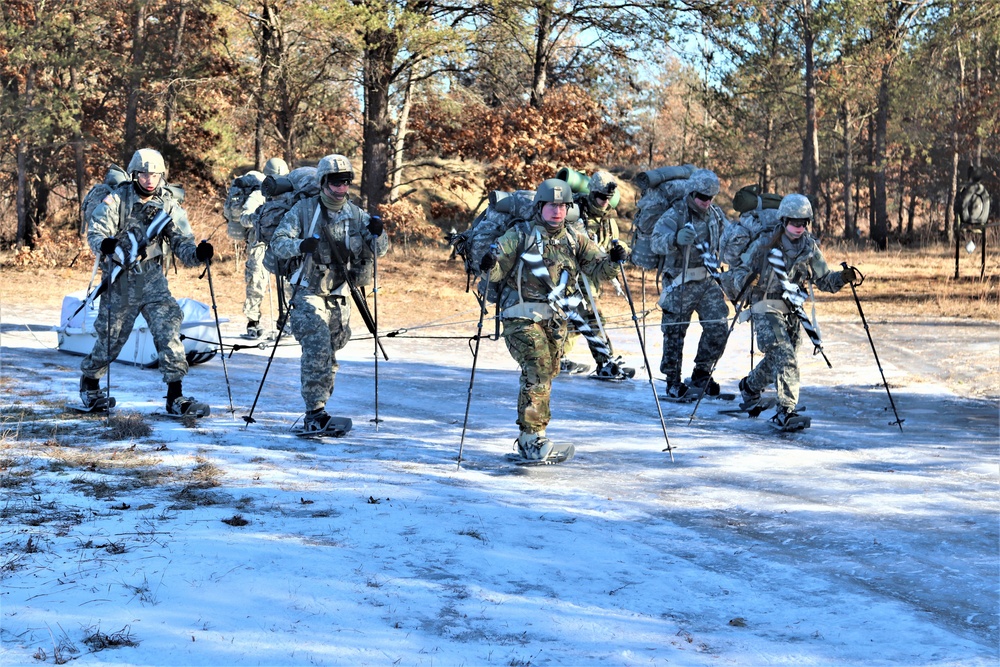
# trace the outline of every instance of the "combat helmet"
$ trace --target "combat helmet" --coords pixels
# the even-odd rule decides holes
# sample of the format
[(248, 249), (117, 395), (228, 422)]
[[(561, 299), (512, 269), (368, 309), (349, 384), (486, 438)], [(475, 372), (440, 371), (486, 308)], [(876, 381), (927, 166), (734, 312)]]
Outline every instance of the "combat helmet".
[(282, 176), (289, 173), (289, 169), (287, 163), (282, 158), (276, 157), (272, 157), (264, 164), (263, 172), (265, 176)]
[(573, 205), (573, 194), (569, 185), (566, 181), (553, 178), (545, 180), (537, 187), (533, 201), (534, 206), (539, 209), (546, 203), (565, 203), (569, 205)]
[(615, 196), (618, 184), (613, 175), (606, 171), (601, 170), (594, 172), (590, 179), (588, 187), (589, 191), (588, 195), (590, 202), (596, 206), (596, 196), (602, 196), (605, 200), (603, 206), (610, 205)]
[(813, 209), (809, 200), (805, 195), (799, 194), (789, 194), (782, 198), (777, 211), (777, 215), (782, 221), (790, 219), (796, 219), (813, 220)]
[(322, 186), (324, 180), (332, 176), (336, 176), (342, 178), (346, 177), (349, 183), (354, 180), (354, 170), (348, 158), (342, 155), (336, 154), (323, 157), (319, 162), (316, 169), (316, 178), (318, 183)]
[(165, 163), (162, 156), (158, 151), (148, 148), (143, 148), (135, 151), (129, 163), (127, 170), (128, 174), (133, 177), (137, 172), (141, 172), (165, 174), (166, 170)]
[(718, 178), (713, 171), (706, 169), (697, 169), (691, 175), (688, 180), (689, 192), (693, 194), (696, 193), (715, 197), (720, 191), (720, 183)]

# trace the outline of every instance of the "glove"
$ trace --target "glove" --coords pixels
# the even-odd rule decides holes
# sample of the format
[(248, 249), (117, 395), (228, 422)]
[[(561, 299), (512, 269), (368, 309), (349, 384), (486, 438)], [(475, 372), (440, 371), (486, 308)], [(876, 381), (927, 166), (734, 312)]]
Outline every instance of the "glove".
[(263, 193), (259, 190), (254, 190), (248, 195), (243, 207), (244, 213), (252, 213), (265, 203), (266, 199)]
[(855, 283), (858, 279), (857, 273), (853, 267), (845, 267), (840, 273), (843, 280), (845, 284), (850, 283)]
[(202, 240), (196, 248), (196, 257), (199, 261), (204, 262), (211, 260), (214, 256), (214, 246), (206, 240)]
[(102, 240), (100, 246), (101, 253), (104, 255), (112, 255), (119, 243), (118, 239), (113, 237), (109, 237)]
[(371, 216), (367, 226), (369, 233), (374, 237), (380, 236), (384, 231), (384, 224), (382, 220), (379, 216)]
[(628, 254), (624, 246), (616, 242), (609, 250), (609, 256), (611, 260), (617, 263), (621, 263), (626, 260)]
[(310, 254), (316, 251), (319, 245), (319, 240), (315, 238), (306, 238), (308, 239), (303, 239), (300, 243), (299, 249), (301, 254)]
[(694, 228), (689, 226), (684, 226), (676, 233), (676, 244), (680, 246), (685, 246), (693, 244), (697, 239), (697, 234)]
[(496, 265), (497, 261), (495, 257), (491, 254), (487, 252), (482, 258), (480, 262), (480, 272), (488, 272)]

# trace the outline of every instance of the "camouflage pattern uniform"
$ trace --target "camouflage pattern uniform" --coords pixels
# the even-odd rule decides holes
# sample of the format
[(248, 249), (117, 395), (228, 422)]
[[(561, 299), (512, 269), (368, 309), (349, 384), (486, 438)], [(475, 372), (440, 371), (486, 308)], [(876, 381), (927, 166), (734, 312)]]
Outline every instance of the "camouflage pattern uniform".
[[(284, 215), (275, 232), (271, 242), (272, 251), (278, 259), (287, 260), (300, 256), (300, 244), (306, 230), (312, 229), (319, 237), (319, 247), (304, 263), (305, 273), (291, 303), (290, 322), (292, 333), (301, 346), (301, 393), (307, 412), (323, 409), (333, 392), (337, 368), (336, 352), (344, 347), (350, 339), (351, 294), (345, 281), (344, 267), (334, 258), (331, 241), (349, 254), (349, 273), (357, 286), (370, 285), (373, 238), (367, 228), (370, 216), (348, 200), (339, 212), (333, 212), (321, 205), (319, 195), (298, 202)], [(381, 234), (375, 244), (379, 257), (384, 256), (389, 248), (387, 234)], [(294, 288), (296, 275), (288, 280)]]
[[(605, 253), (609, 251), (614, 241), (619, 240), (619, 231), (617, 213), (610, 205), (610, 201), (605, 198), (603, 207), (598, 206), (592, 192), (585, 195), (579, 195), (575, 197), (580, 213), (579, 219), (568, 226), (586, 235)], [(588, 325), (604, 342), (613, 355), (613, 349), (610, 339), (602, 333), (603, 316), (597, 303), (602, 291), (602, 280), (594, 276), (587, 276), (594, 302), (584, 299)], [(588, 342), (592, 356), (600, 368), (608, 359)], [(566, 353), (573, 349), (579, 334), (574, 331), (570, 333), (566, 349)], [(611, 175), (606, 172), (596, 172), (592, 182), (600, 175), (613, 182)], [(620, 241), (625, 246), (627, 252), (627, 245)]]
[[(102, 296), (95, 328), (97, 340), (90, 354), (80, 363), (84, 378), (98, 380), (104, 376), (110, 363), (117, 357), (132, 331), (136, 317), (141, 312), (149, 326), (158, 353), (159, 369), (165, 383), (179, 382), (186, 375), (188, 368), (185, 351), (179, 336), (183, 315), (179, 305), (170, 292), (165, 274), (170, 253), (188, 267), (199, 266), (193, 234), (186, 213), (161, 182), (147, 202), (143, 202), (130, 181), (118, 186), (101, 201), (88, 221), (88, 243), (95, 254), (100, 257), (102, 240), (113, 237), (118, 238), (124, 249), (128, 250), (127, 233), (132, 230), (140, 241), (145, 240), (145, 229), (155, 214), (162, 209), (170, 215), (172, 220), (160, 235), (146, 241), (146, 257), (129, 270), (123, 272)], [(106, 263), (101, 261), (103, 271)]]
[(569, 272), (568, 291), (575, 292), (580, 271), (606, 281), (614, 276), (618, 268), (596, 244), (578, 230), (564, 227), (554, 234), (548, 233), (537, 211), (531, 223), (520, 223), (498, 239), (498, 258), (489, 275), (490, 282), (498, 282), (508, 276), (501, 290), (500, 301), (504, 340), (511, 355), (521, 368), (517, 423), (524, 433), (539, 433), (544, 431), (550, 420), (550, 399), (552, 379), (560, 372), (560, 362), (567, 338), (567, 322), (548, 305), (550, 287), (529, 272), (519, 260), (524, 251), (540, 245), (544, 264), (547, 268), (553, 285), (558, 284), (563, 270)]
[[(704, 274), (704, 264), (695, 246), (680, 246), (676, 244), (677, 232), (689, 222), (694, 225), (697, 236), (695, 244), (707, 241), (711, 250), (718, 256), (725, 217), (720, 208), (713, 204), (704, 215), (692, 203), (693, 194), (690, 193), (661, 215), (656, 224), (651, 239), (652, 252), (663, 256), (662, 271), (664, 292), (661, 296), (663, 344), (660, 371), (665, 375), (668, 387), (679, 385), (681, 381), (683, 342), (693, 314), (697, 311), (702, 331), (694, 361), (693, 380), (706, 379), (725, 349), (728, 330), (727, 324), (728, 308), (723, 291), (715, 280)], [(685, 247), (689, 248), (686, 271), (684, 265)], [(665, 291), (676, 279), (677, 283), (670, 292)], [(680, 284), (682, 275), (687, 282)]]
[(779, 410), (793, 411), (798, 402), (800, 379), (796, 353), (802, 338), (801, 322), (794, 313), (790, 313), (782, 298), (783, 289), (766, 258), (773, 246), (780, 248), (785, 258), (785, 266), (790, 280), (804, 289), (808, 289), (810, 282), (825, 292), (836, 293), (846, 284), (841, 272), (830, 270), (814, 238), (807, 232), (794, 242), (783, 233), (783, 227), (778, 227), (776, 241), (773, 235), (765, 235), (757, 239), (743, 255), (744, 276), (738, 278), (741, 289), (747, 274), (755, 270), (760, 272), (757, 282), (750, 290), (751, 311), (758, 345), (764, 356), (746, 377), (747, 390), (753, 394), (759, 394), (772, 383), (776, 385)]

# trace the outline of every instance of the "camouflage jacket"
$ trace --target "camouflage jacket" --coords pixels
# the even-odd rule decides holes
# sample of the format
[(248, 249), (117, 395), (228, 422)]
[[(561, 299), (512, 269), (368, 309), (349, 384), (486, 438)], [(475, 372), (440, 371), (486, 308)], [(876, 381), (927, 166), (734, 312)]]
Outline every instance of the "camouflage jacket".
[[(160, 185), (146, 201), (142, 201), (131, 182), (126, 182), (113, 189), (94, 210), (88, 222), (87, 241), (95, 255), (101, 256), (100, 246), (104, 239), (114, 237), (124, 243), (129, 231), (133, 232), (137, 242), (145, 246), (146, 262), (153, 262), (167, 269), (171, 253), (186, 266), (192, 267), (202, 264), (196, 257), (196, 245), (186, 212), (166, 188)], [(161, 209), (170, 215), (171, 220), (155, 238), (146, 239), (146, 230), (150, 222)]]
[(826, 262), (816, 240), (808, 232), (794, 242), (778, 229), (780, 237), (776, 243), (772, 234), (759, 237), (742, 256), (740, 266), (734, 270), (743, 274), (736, 278), (736, 284), (739, 289), (754, 270), (760, 273), (757, 281), (750, 293), (752, 304), (765, 299), (780, 299), (783, 291), (781, 283), (767, 257), (773, 247), (781, 248), (785, 261), (785, 269), (791, 281), (807, 292), (810, 284), (815, 284), (820, 290), (832, 293), (839, 291), (845, 284), (840, 271), (831, 271)]
[[(727, 219), (720, 208), (713, 204), (703, 216), (689, 205), (690, 194), (677, 201), (671, 208), (666, 210), (656, 222), (651, 239), (651, 246), (654, 253), (666, 257), (663, 265), (664, 281), (668, 282), (684, 271), (684, 249), (676, 244), (677, 232), (689, 222), (694, 225), (697, 235), (696, 244), (707, 240), (711, 251), (718, 257), (722, 232)], [(704, 265), (699, 254), (692, 249), (688, 254), (688, 269)]]
[[(312, 294), (327, 295), (337, 290), (345, 281), (345, 269), (349, 272), (357, 285), (370, 284), (373, 238), (367, 228), (371, 216), (348, 200), (339, 212), (331, 212), (321, 205), (319, 195), (300, 200), (283, 216), (272, 237), (270, 249), (278, 259), (287, 260), (301, 256), (300, 244), (307, 231), (312, 229), (313, 236), (318, 237), (319, 245), (310, 262), (308, 272), (304, 280)], [(386, 254), (389, 245), (388, 236), (384, 233), (377, 238), (374, 245), (380, 258)], [(346, 267), (337, 259), (338, 255), (347, 261)]]
[[(551, 318), (553, 313), (548, 306), (548, 299), (553, 287), (559, 284), (564, 271), (568, 273), (567, 294), (574, 294), (578, 289), (578, 279), (581, 272), (602, 279), (609, 279), (615, 275), (618, 265), (587, 236), (577, 229), (566, 227), (551, 235), (537, 218), (532, 222), (519, 223), (499, 238), (497, 263), (490, 271), (489, 278), (491, 282), (503, 281), (499, 303), (502, 309), (502, 317), (506, 319), (522, 318), (539, 320)], [(532, 274), (521, 259), (525, 251), (540, 249), (543, 263), (548, 271), (549, 282)]]

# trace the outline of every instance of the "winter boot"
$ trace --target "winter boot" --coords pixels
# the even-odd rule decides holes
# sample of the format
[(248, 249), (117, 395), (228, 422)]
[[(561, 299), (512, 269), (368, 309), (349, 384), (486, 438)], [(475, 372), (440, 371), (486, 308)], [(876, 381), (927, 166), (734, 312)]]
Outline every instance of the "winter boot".
[(200, 402), (192, 397), (184, 397), (182, 394), (182, 386), (180, 381), (168, 383), (168, 387), (166, 399), (166, 411), (168, 415), (177, 416), (182, 416), (203, 417), (210, 414), (210, 406), (206, 403)]
[(721, 393), (721, 387), (711, 376), (695, 370), (692, 375), (690, 388), (692, 392), (691, 396), (699, 396), (703, 393), (710, 397), (717, 396)]
[(607, 359), (596, 371), (596, 377), (600, 379), (613, 380), (625, 380), (634, 377), (635, 373), (635, 369), (624, 365), (624, 361), (620, 355), (616, 357)]
[(263, 328), (259, 324), (259, 320), (249, 320), (247, 324), (247, 329), (244, 337), (248, 339), (255, 340), (259, 339), (263, 334)]
[(322, 408), (310, 411), (306, 413), (303, 422), (303, 431), (307, 433), (321, 433), (325, 431), (331, 420), (331, 416), (327, 413), (325, 409)]
[(739, 383), (739, 388), (741, 396), (741, 409), (748, 410), (758, 407), (762, 401), (761, 393), (752, 391), (749, 387), (748, 378), (744, 376)]
[(771, 420), (772, 424), (780, 430), (785, 431), (795, 431), (807, 428), (811, 425), (811, 419), (803, 416), (796, 412), (780, 406)]
[(666, 393), (667, 398), (676, 400), (685, 399), (689, 391), (689, 387), (682, 382), (673, 382), (669, 384)]
[(544, 432), (532, 433), (522, 431), (517, 439), (516, 444), (518, 452), (523, 458), (533, 460), (543, 460), (547, 458), (552, 450), (552, 442), (546, 438)]
[(560, 362), (560, 372), (566, 374), (575, 375), (588, 373), (591, 369), (590, 365), (576, 362), (564, 357)]
[(82, 376), (79, 389), (81, 401), (85, 410), (92, 412), (105, 412), (115, 405), (114, 399), (109, 397), (106, 391), (100, 388), (99, 380)]

